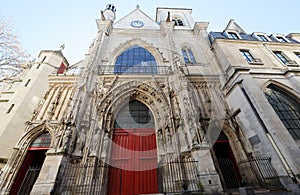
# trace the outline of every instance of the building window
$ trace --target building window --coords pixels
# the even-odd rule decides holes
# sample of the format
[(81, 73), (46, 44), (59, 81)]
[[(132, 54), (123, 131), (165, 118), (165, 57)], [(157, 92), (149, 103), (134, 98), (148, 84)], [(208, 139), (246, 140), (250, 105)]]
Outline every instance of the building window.
[(133, 74), (131, 73), (138, 74), (157, 74), (157, 66), (156, 61), (153, 55), (147, 50), (141, 47), (137, 46), (133, 46), (125, 51), (120, 55), (117, 58), (114, 68), (114, 73), (117, 74)]
[(38, 64), (36, 68), (37, 69), (39, 69), (40, 65), (46, 60), (47, 56), (44, 56), (44, 57), (41, 62), (41, 63)]
[(254, 58), (248, 50), (240, 50), (240, 51), (244, 57), (247, 61), (248, 62), (253, 62), (254, 60)]
[(300, 52), (295, 52), (295, 55), (300, 58)]
[(183, 48), (182, 51), (183, 57), (186, 64), (194, 64), (196, 63), (195, 58), (191, 49), (185, 48)]
[(276, 36), (276, 39), (280, 42), (287, 42), (285, 38), (281, 36)]
[(31, 144), (29, 149), (31, 150), (34, 149), (48, 149), (51, 143), (51, 137), (49, 133), (47, 132), (48, 133), (44, 133), (38, 136)]
[(266, 41), (267, 43), (268, 40), (265, 35), (257, 35), (258, 38), (262, 41)]
[(286, 38), (284, 34), (271, 34), (271, 36), (275, 41), (279, 42), (286, 43), (290, 42), (290, 40)]
[(32, 79), (28, 79), (24, 86), (27, 87), (31, 80)]
[(281, 51), (274, 51), (274, 53), (281, 62), (285, 64), (288, 64), (288, 60), (283, 54)]
[(265, 94), (269, 102), (275, 111), (282, 122), (294, 139), (300, 139), (300, 104), (296, 97), (293, 96), (289, 94), (283, 90), (274, 85), (269, 85), (267, 89), (269, 90)]
[(153, 128), (155, 125), (153, 116), (149, 108), (145, 105), (139, 101), (135, 100), (134, 100), (132, 101), (131, 101), (122, 108), (118, 114), (115, 121), (114, 127), (117, 128), (127, 129), (138, 128), (144, 128), (142, 129), (149, 128)]
[(228, 32), (228, 38), (233, 39), (239, 39), (238, 35), (234, 32)]
[(259, 58), (254, 58), (252, 54), (251, 54), (249, 50), (240, 50), (241, 53), (249, 64), (258, 65), (263, 65), (263, 63), (261, 59)]
[(63, 62), (62, 62), (57, 72), (57, 74), (63, 74), (65, 72), (66, 68), (66, 67)]
[(175, 26), (184, 26), (183, 21), (182, 20), (177, 18), (173, 18), (172, 21), (175, 22)]
[(7, 111), (6, 114), (9, 114), (15, 105), (16, 104), (11, 104), (11, 105)]

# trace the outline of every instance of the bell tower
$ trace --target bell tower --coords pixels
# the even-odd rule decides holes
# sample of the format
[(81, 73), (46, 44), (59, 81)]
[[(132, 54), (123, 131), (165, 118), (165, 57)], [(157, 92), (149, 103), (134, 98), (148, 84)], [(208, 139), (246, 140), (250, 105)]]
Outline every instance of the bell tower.
[(116, 7), (112, 4), (107, 4), (106, 9), (103, 11), (101, 11), (102, 20), (105, 21), (114, 21), (116, 17), (115, 12), (116, 14)]

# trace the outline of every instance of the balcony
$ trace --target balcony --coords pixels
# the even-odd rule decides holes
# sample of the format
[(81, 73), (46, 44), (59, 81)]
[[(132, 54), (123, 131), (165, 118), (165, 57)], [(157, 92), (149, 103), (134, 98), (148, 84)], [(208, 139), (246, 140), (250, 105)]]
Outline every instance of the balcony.
[(172, 73), (171, 67), (169, 66), (140, 66), (142, 65), (136, 66), (138, 65), (130, 67), (128, 66), (124, 66), (104, 65), (99, 65), (98, 68), (98, 74), (101, 75), (130, 75), (134, 74), (145, 75), (167, 75)]

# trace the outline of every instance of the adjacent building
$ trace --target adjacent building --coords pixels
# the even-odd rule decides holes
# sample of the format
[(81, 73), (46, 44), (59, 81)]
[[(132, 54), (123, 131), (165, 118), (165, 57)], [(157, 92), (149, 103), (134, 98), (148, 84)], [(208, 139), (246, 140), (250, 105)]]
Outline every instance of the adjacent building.
[(157, 8), (155, 20), (148, 16), (137, 6), (134, 10), (120, 20), (115, 20), (116, 7), (109, 3), (96, 21), (98, 32), (90, 47), (84, 60), (70, 66), (61, 51), (42, 51), (37, 62), (28, 71), (16, 89), (1, 93), (1, 120), (5, 120), (7, 124), (0, 128), (1, 159), (0, 194), (102, 194), (117, 195), (121, 194), (178, 193), (184, 190), (201, 193), (228, 192), (235, 191), (242, 186), (251, 186), (258, 190), (288, 190), (299, 180), (300, 168), (300, 87), (299, 65), (300, 61), (300, 35), (296, 33), (287, 36), (280, 34), (267, 35), (259, 32), (251, 34), (246, 33), (234, 20), (230, 20), (223, 32), (207, 32), (208, 22), (193, 22), (192, 9), (180, 8)]

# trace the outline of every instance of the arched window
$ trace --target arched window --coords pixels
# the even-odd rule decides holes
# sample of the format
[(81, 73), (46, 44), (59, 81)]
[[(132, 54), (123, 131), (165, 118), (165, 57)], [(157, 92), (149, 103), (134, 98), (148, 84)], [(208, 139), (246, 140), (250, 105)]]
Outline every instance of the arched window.
[(48, 133), (44, 133), (38, 136), (31, 144), (29, 148), (29, 150), (33, 150), (34, 149), (39, 150), (44, 149), (48, 149), (50, 145), (51, 141), (51, 137), (49, 133), (47, 132)]
[(298, 100), (293, 96), (276, 86), (272, 84), (268, 86), (268, 90), (265, 94), (269, 102), (283, 123), (287, 129), (294, 139), (300, 139), (300, 104)]
[(196, 63), (192, 50), (188, 48), (184, 48), (183, 47), (182, 52), (184, 59), (185, 63), (190, 64), (194, 64)]
[(127, 104), (122, 108), (118, 114), (114, 125), (116, 129), (117, 128), (154, 128), (154, 120), (151, 112), (148, 107), (139, 101), (135, 100), (133, 100)]
[(125, 51), (120, 55), (118, 57), (115, 64), (114, 71), (115, 74), (133, 74), (131, 73), (138, 74), (157, 74), (157, 65), (154, 57), (149, 51), (144, 48), (137, 46), (133, 46)]

